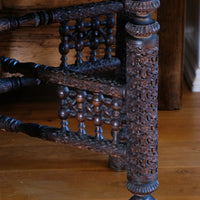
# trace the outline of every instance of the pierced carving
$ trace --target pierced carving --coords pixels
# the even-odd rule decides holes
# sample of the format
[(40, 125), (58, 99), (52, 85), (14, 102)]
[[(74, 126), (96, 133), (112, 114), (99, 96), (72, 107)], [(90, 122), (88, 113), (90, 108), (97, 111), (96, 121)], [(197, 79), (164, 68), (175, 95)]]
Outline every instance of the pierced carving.
[(158, 184), (156, 181), (156, 186), (150, 188), (149, 184), (157, 179), (157, 159), (158, 161), (157, 146), (158, 141), (157, 134), (157, 96), (158, 88), (157, 84), (158, 80), (158, 43), (157, 39), (147, 41), (138, 43), (137, 41), (129, 39), (127, 42), (127, 125), (128, 123), (127, 138), (128, 143), (127, 146), (127, 157), (129, 165), (128, 170), (128, 181), (127, 188), (133, 193), (144, 195), (150, 194), (152, 192), (157, 188)]
[(152, 16), (148, 13), (154, 12), (159, 7), (160, 3), (158, 0), (150, 0), (140, 1), (128, 0), (125, 2), (127, 11), (131, 20), (126, 25), (126, 30), (129, 35), (127, 39), (127, 46), (126, 53), (127, 51), (126, 64), (126, 76), (127, 80), (126, 89), (127, 87), (126, 95), (127, 131), (127, 155), (128, 167), (127, 174), (128, 178), (127, 189), (136, 195), (131, 199), (143, 199), (143, 197), (139, 198), (138, 195), (144, 196), (144, 199), (154, 199), (149, 195), (157, 189), (158, 185), (157, 177), (158, 175), (158, 158), (157, 147), (158, 143), (157, 122), (157, 114), (158, 74), (158, 38), (156, 34), (160, 28), (159, 24), (150, 18)]
[[(61, 65), (57, 68), (31, 63), (21, 63), (13, 59), (0, 57), (0, 67), (5, 71), (13, 73), (19, 72), (25, 74), (29, 77), (38, 78), (42, 81), (60, 85), (58, 89), (58, 93), (61, 103), (58, 114), (61, 119), (61, 129), (49, 127), (31, 123), (23, 123), (15, 119), (0, 115), (0, 128), (10, 131), (21, 131), (32, 136), (67, 144), (110, 155), (110, 164), (115, 167), (128, 167), (127, 173), (128, 179), (127, 188), (136, 195), (131, 199), (139, 200), (144, 199), (154, 199), (149, 195), (158, 188), (158, 183), (157, 179), (158, 173), (157, 162), (158, 158), (157, 149), (158, 141), (157, 128), (158, 58), (158, 39), (156, 35), (159, 29), (159, 24), (150, 18), (150, 13), (155, 11), (160, 5), (159, 0), (125, 0), (126, 17), (120, 22), (124, 22), (130, 19), (126, 26), (127, 45), (126, 49), (127, 54), (126, 59), (122, 58), (124, 54), (119, 55), (124, 65), (126, 60), (126, 82), (119, 79), (104, 77), (99, 76), (99, 72), (103, 72), (115, 69), (121, 65), (119, 59), (112, 57), (111, 47), (114, 42), (113, 29), (115, 22), (113, 13), (119, 11), (123, 8), (123, 4), (119, 2), (103, 2), (77, 6), (70, 8), (60, 8), (42, 12), (32, 13), (23, 17), (15, 18), (0, 18), (0, 31), (10, 30), (24, 26), (36, 26), (58, 22), (61, 23), (60, 29), (61, 41), (59, 48), (61, 55)], [(85, 131), (85, 119), (93, 121), (96, 128), (96, 136), (87, 135)], [(76, 117), (79, 122), (79, 129), (77, 133), (73, 132), (69, 130), (67, 121), (69, 117)], [(110, 124), (112, 129), (113, 140), (103, 139), (102, 128), (103, 123)], [(68, 66), (66, 56), (72, 47), (77, 51), (76, 64)], [(85, 47), (91, 48), (89, 62), (85, 62), (82, 58), (82, 52)], [(105, 44), (105, 53), (104, 58), (98, 60), (97, 50), (100, 44)], [(76, 24), (72, 25), (67, 24), (69, 20), (74, 20)], [(125, 48), (123, 43), (122, 48), (116, 55), (120, 54)], [(126, 33), (120, 34), (122, 41)], [(120, 161), (119, 166), (115, 165), (117, 161)], [(72, 90), (67, 87), (77, 88)], [(122, 104), (123, 97), (125, 100)], [(125, 161), (126, 165), (122, 165)]]
[[(70, 89), (67, 97), (65, 100), (65, 105), (67, 108), (69, 113), (69, 117), (75, 117), (79, 118), (78, 115), (79, 113), (81, 116), (81, 121), (84, 120), (96, 121), (97, 120), (99, 124), (99, 119), (101, 119), (101, 123), (104, 123), (112, 126), (114, 137), (114, 143), (118, 143), (118, 134), (120, 134), (120, 139), (121, 137), (121, 122), (123, 119), (123, 123), (127, 123), (125, 121), (126, 119), (124, 115), (124, 111), (122, 109), (124, 102), (123, 103), (121, 99), (116, 98), (112, 99), (113, 98), (104, 97), (100, 94), (94, 94), (88, 93), (85, 91), (77, 90), (77, 91)], [(98, 119), (94, 119), (94, 116), (98, 117), (96, 118)]]

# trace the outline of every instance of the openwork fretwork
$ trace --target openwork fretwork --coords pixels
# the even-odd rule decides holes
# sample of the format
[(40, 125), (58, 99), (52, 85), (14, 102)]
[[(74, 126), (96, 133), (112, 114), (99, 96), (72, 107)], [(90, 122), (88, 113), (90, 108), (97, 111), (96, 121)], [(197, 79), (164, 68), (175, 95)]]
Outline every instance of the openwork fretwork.
[(122, 109), (124, 103), (123, 99), (107, 97), (104, 97), (104, 95), (99, 93), (93, 93), (80, 90), (76, 90), (70, 89), (65, 86), (60, 86), (58, 89), (58, 95), (60, 99), (61, 105), (58, 111), (59, 116), (62, 120), (61, 125), (63, 132), (69, 131), (67, 119), (71, 117), (75, 117), (79, 122), (79, 128), (78, 132), (81, 136), (86, 135), (85, 126), (85, 120), (93, 121), (95, 126), (96, 140), (103, 140), (103, 131), (102, 126), (105, 122), (105, 124), (111, 125), (111, 133), (113, 137), (113, 144), (117, 144), (120, 138), (119, 134), (122, 129), (122, 120), (125, 121), (125, 114)]
[[(60, 29), (61, 41), (62, 41), (59, 47), (59, 50), (62, 55), (61, 59), (62, 61), (60, 66), (63, 68), (71, 69), (67, 63), (67, 55), (71, 49), (75, 49), (77, 53), (76, 54), (76, 59), (75, 64), (77, 65), (83, 63), (82, 52), (85, 47), (90, 47), (90, 56), (87, 61), (97, 61), (97, 53), (98, 48), (104, 44), (104, 53), (101, 57), (109, 59), (113, 56), (111, 55), (112, 51), (112, 46), (114, 43), (113, 29), (115, 24), (115, 18), (114, 14), (109, 14), (109, 15), (83, 19), (77, 19), (74, 24), (70, 24), (68, 20), (61, 23)], [(100, 58), (99, 54), (98, 58)]]
[[(61, 56), (61, 63), (59, 67), (53, 67), (32, 63), (21, 63), (17, 60), (5, 57), (0, 57), (0, 71), (15, 73), (22, 73), (25, 77), (19, 77), (0, 79), (0, 94), (27, 85), (45, 83), (50, 83), (58, 86), (57, 92), (60, 102), (60, 106), (58, 110), (58, 115), (61, 120), (61, 127), (57, 128), (40, 125), (33, 123), (24, 123), (16, 119), (0, 115), (0, 129), (8, 131), (23, 132), (31, 136), (58, 142), (102, 153), (109, 155), (109, 166), (116, 170), (127, 170), (127, 189), (135, 195), (130, 200), (156, 200), (150, 195), (158, 188), (158, 156), (157, 147), (158, 143), (157, 120), (158, 68), (158, 36), (159, 24), (151, 18), (151, 13), (156, 11), (160, 4), (160, 0), (126, 0), (122, 2), (118, 1), (109, 1), (87, 4), (65, 8), (58, 8), (41, 12), (31, 13), (21, 17), (0, 18), (0, 32), (17, 29), (23, 26), (37, 26), (55, 23), (60, 23), (59, 31), (61, 38), (59, 49)], [(110, 125), (112, 138), (108, 140), (103, 132), (103, 125)], [(71, 131), (69, 122), (72, 117), (77, 119), (78, 123), (77, 131)], [(92, 121), (94, 125), (94, 132), (88, 133), (87, 129), (87, 121)], [(67, 59), (71, 52), (75, 53), (75, 62), (71, 65)], [(113, 30), (117, 18), (117, 27), (116, 39)], [(85, 50), (89, 51), (87, 59), (83, 55)], [(116, 41), (116, 53), (111, 50)]]

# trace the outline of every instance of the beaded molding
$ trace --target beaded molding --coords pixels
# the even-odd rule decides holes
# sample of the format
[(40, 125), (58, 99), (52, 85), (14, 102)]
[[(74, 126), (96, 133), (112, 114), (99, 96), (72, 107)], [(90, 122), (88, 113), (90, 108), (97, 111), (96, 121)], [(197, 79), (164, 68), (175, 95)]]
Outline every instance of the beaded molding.
[(155, 22), (149, 25), (136, 25), (129, 22), (128, 22), (125, 27), (127, 32), (132, 36), (136, 38), (146, 38), (150, 37), (155, 34), (159, 32), (160, 26), (158, 22)]
[(132, 13), (133, 13), (140, 16), (144, 16), (149, 15), (147, 14), (154, 12), (158, 7), (159, 9), (160, 3), (160, 1), (158, 0), (144, 1), (140, 1), (126, 0), (125, 3), (125, 9)]

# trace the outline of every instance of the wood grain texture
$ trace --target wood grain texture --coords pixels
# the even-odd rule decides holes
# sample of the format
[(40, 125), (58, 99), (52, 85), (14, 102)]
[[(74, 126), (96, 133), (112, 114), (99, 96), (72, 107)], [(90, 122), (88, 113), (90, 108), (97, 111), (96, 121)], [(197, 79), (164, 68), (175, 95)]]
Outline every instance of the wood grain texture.
[[(59, 32), (58, 33), (59, 24), (55, 24), (57, 25), (51, 25), (47, 27), (45, 26), (34, 29), (32, 28), (26, 28), (22, 30), (16, 31), (15, 32), (1, 35), (0, 40), (1, 45), (0, 46), (0, 51), (2, 56), (8, 55), (13, 58), (13, 57), (22, 61), (28, 62), (33, 61), (43, 64), (54, 66), (59, 66), (61, 61), (60, 62), (60, 57), (61, 57), (59, 53), (58, 47), (60, 43)], [(72, 63), (74, 56), (75, 52), (74, 52), (69, 56), (72, 58), (71, 61)]]
[[(37, 200), (50, 199), (54, 200), (67, 199), (78, 200), (76, 199), (91, 200), (95, 199), (102, 200), (120, 200), (129, 199), (131, 195), (126, 188), (126, 172), (113, 172), (107, 167), (108, 163), (107, 156), (86, 151), (81, 151), (77, 149), (29, 137), (23, 134), (7, 133), (0, 131), (0, 172), (1, 196), (3, 200), (20, 200), (24, 199)], [(200, 128), (199, 124), (200, 118), (200, 94), (191, 92), (185, 89), (183, 95), (183, 106), (181, 110), (177, 111), (160, 111), (159, 114), (159, 178), (160, 186), (154, 195), (157, 200), (186, 200), (191, 199), (196, 200), (200, 200), (200, 191), (199, 187), (200, 183), (199, 175), (200, 167), (200, 150), (199, 146), (200, 138)], [(21, 103), (0, 103), (0, 110), (2, 114), (9, 115), (20, 119), (25, 122), (29, 122), (33, 121), (51, 126), (59, 126), (59, 120), (55, 117), (57, 112), (58, 104), (51, 99), (41, 100), (37, 96), (33, 97), (29, 96), (32, 92), (28, 91), (25, 96), (21, 96)], [(72, 128), (77, 129), (78, 123), (74, 119)], [(94, 130), (93, 126), (87, 124), (86, 128), (89, 130)], [(110, 130), (106, 128), (104, 135), (110, 135)]]
[(158, 11), (158, 20), (161, 26), (160, 35), (159, 63), (160, 67), (159, 86), (159, 109), (170, 109), (168, 110), (176, 109), (181, 109), (182, 83), (182, 71), (183, 67), (182, 65), (183, 49), (183, 45), (184, 23), (185, 1), (179, 0), (175, 1), (171, 0), (162, 0), (160, 9)]
[(15, 0), (17, 1), (9, 0), (2, 0), (3, 7), (7, 9), (21, 9), (19, 10), (26, 9), (38, 9), (38, 8), (42, 9), (51, 8), (67, 6), (72, 6), (80, 4), (96, 2), (98, 2), (101, 0), (79, 0), (81, 1), (75, 0), (65, 0), (67, 1), (59, 0), (47, 0), (43, 1), (39, 0), (33, 0), (29, 1), (25, 0)]

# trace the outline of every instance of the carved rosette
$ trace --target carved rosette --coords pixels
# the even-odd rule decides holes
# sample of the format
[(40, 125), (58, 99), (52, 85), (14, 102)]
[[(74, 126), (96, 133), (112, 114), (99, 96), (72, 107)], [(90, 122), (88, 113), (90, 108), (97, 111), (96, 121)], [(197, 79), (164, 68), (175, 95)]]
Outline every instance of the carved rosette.
[(150, 18), (151, 17), (150, 13), (156, 11), (160, 4), (159, 0), (126, 0), (125, 5), (126, 11), (130, 19), (125, 28), (128, 34), (126, 45), (126, 74), (127, 86), (126, 90), (127, 120), (127, 142), (128, 178), (127, 189), (137, 196), (134, 197), (143, 196), (138, 199), (148, 199), (150, 194), (156, 190), (159, 184), (157, 180), (158, 174), (158, 155), (157, 151), (158, 145), (157, 120), (157, 109), (158, 105), (157, 101), (158, 87), (158, 38), (157, 33), (160, 27), (158, 22)]

